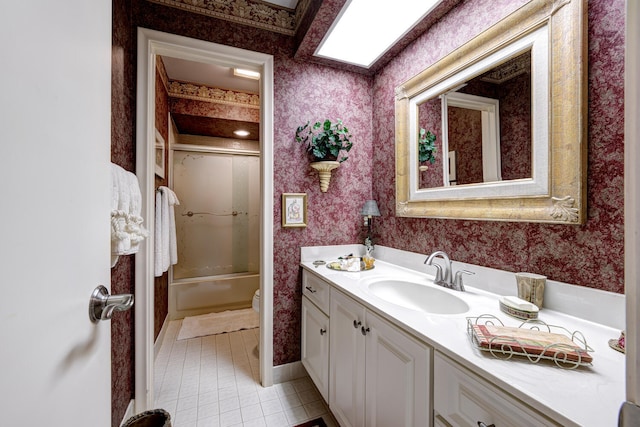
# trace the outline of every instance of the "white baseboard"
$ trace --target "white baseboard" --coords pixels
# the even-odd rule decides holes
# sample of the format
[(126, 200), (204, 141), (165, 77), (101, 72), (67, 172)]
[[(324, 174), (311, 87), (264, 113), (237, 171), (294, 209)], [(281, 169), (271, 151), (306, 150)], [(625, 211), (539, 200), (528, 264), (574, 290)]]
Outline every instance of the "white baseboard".
[(121, 421), (120, 426), (121, 426), (128, 420), (135, 415), (134, 409), (135, 405), (134, 404), (134, 400), (132, 399), (129, 404)]
[(169, 319), (168, 314), (165, 318), (165, 319), (161, 328), (161, 330), (157, 338), (154, 343), (154, 361), (157, 356), (159, 352), (162, 345), (168, 324)]
[(285, 382), (308, 376), (306, 370), (300, 361), (295, 362), (286, 364), (273, 367), (273, 383), (276, 384)]

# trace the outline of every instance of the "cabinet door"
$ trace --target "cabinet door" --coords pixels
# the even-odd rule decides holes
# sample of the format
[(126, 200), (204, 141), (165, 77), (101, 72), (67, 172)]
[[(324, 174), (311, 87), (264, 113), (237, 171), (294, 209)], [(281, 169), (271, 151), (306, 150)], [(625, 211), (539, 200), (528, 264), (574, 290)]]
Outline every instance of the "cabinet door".
[(366, 427), (402, 426), (407, 427), (431, 425), (430, 388), (430, 378), (429, 371), (431, 356), (431, 348), (411, 337), (380, 317), (368, 312), (366, 319), (367, 336), (366, 341), (366, 397), (365, 401), (366, 413)]
[(492, 384), (477, 376), (470, 371), (437, 352), (434, 358), (434, 409), (438, 417), (446, 419), (447, 423), (454, 427), (476, 427), (480, 425), (493, 425), (497, 427), (509, 427), (513, 426), (526, 427), (558, 426), (561, 425), (547, 418), (542, 414), (528, 407)]
[(365, 366), (364, 341), (365, 337), (361, 331), (365, 316), (365, 310), (362, 306), (338, 291), (331, 289), (330, 319), (330, 379), (329, 406), (341, 427), (364, 427), (364, 378)]
[(301, 361), (307, 372), (325, 400), (328, 401), (329, 358), (329, 318), (323, 313), (307, 298), (303, 296), (302, 303), (302, 324)]

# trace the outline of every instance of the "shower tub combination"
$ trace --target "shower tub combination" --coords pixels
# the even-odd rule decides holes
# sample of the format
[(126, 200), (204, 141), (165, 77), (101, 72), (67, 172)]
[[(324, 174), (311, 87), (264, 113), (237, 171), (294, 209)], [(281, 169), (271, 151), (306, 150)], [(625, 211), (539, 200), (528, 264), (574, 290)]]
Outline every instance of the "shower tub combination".
[(248, 308), (252, 307), (252, 299), (255, 292), (260, 286), (260, 274), (239, 273), (234, 274), (194, 278), (196, 279), (178, 279), (173, 281), (169, 288), (169, 309), (171, 321), (186, 317), (222, 311)]
[(209, 148), (201, 151), (173, 150), (173, 187), (180, 200), (180, 205), (176, 206), (176, 224), (178, 263), (172, 267), (169, 289), (169, 318), (175, 320), (190, 316), (251, 307), (255, 291), (260, 287), (259, 248), (259, 187), (260, 177), (259, 156), (224, 152), (211, 152)]

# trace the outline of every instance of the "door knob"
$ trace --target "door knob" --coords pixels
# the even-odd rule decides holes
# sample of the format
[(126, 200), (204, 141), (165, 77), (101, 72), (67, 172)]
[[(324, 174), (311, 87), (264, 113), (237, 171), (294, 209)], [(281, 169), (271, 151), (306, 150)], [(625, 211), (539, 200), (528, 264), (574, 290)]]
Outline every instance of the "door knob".
[(108, 290), (103, 285), (99, 285), (94, 290), (91, 296), (89, 306), (89, 315), (91, 322), (96, 323), (101, 320), (106, 320), (111, 319), (114, 311), (125, 311), (130, 309), (134, 303), (134, 296), (131, 294), (116, 295), (110, 296)]

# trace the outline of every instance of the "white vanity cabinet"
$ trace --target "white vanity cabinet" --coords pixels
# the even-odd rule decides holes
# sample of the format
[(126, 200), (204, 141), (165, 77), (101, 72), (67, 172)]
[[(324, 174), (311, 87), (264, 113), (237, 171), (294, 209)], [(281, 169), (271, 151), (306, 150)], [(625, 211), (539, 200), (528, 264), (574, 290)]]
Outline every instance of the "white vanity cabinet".
[(329, 319), (328, 315), (329, 309), (329, 284), (322, 280), (305, 272), (303, 278), (302, 319), (301, 361), (307, 372), (324, 399), (328, 402), (329, 390)]
[(332, 288), (330, 302), (330, 378), (329, 406), (342, 427), (429, 426), (431, 417), (429, 376), (431, 350), (427, 345), (411, 337), (382, 318), (368, 310), (355, 300)]
[(442, 354), (436, 352), (434, 358), (434, 422), (436, 427), (476, 427), (480, 426), (509, 427), (517, 426), (524, 427), (561, 426), (503, 391)]

